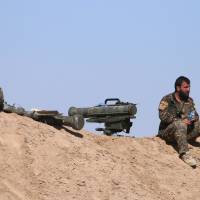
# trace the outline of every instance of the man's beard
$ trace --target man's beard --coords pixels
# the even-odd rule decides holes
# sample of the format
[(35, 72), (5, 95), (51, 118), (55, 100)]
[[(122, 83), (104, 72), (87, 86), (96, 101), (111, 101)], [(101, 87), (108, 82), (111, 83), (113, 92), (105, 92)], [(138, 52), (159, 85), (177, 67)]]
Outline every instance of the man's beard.
[(187, 101), (189, 97), (189, 93), (190, 92), (186, 93), (181, 90), (180, 89), (179, 95), (180, 99), (184, 101)]

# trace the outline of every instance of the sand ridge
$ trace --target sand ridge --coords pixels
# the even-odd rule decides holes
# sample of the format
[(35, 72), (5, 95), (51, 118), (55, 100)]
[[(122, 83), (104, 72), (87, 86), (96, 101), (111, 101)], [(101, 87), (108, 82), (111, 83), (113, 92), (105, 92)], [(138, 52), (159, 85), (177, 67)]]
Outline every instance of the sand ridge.
[[(13, 114), (0, 113), (0, 200), (69, 200), (73, 199), (78, 200), (141, 200), (196, 200), (200, 198), (200, 167), (193, 169), (181, 161), (178, 157), (176, 150), (157, 137), (147, 138), (115, 137), (116, 136), (95, 135), (84, 130), (76, 132), (67, 127), (63, 129), (59, 130), (53, 127), (33, 120), (29, 118), (20, 116)], [(190, 146), (192, 153), (200, 163), (200, 147)]]

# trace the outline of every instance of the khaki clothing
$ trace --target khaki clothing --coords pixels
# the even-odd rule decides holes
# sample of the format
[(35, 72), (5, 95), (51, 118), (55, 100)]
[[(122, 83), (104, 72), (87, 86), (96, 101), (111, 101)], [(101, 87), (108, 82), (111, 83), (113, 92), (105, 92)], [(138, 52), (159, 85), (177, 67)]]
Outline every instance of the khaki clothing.
[(196, 111), (194, 103), (192, 98), (189, 98), (187, 102), (183, 102), (179, 103), (175, 98), (175, 93), (170, 93), (172, 94), (167, 95), (164, 97), (162, 99), (159, 106), (159, 117), (161, 121), (160, 124), (159, 128), (159, 132), (167, 128), (168, 125), (175, 121), (179, 119), (183, 119), (187, 118), (190, 112), (194, 111), (195, 113), (195, 119), (198, 120), (199, 118), (199, 117)]
[(177, 120), (168, 125), (168, 126), (166, 129), (161, 131), (159, 135), (161, 138), (168, 142), (177, 142), (179, 155), (180, 154), (182, 154), (188, 151), (188, 141), (192, 141), (196, 139), (199, 135), (200, 137), (200, 122), (198, 121), (193, 123), (195, 124), (188, 126), (181, 120)]
[[(178, 102), (175, 98), (175, 93), (170, 93), (172, 94), (167, 95), (164, 97), (162, 99), (159, 106), (159, 117), (161, 121), (160, 123), (158, 136), (159, 136), (168, 142), (177, 142), (178, 146), (178, 150), (180, 154), (184, 153), (188, 151), (188, 140), (195, 140), (199, 135), (200, 137), (200, 126), (199, 117), (197, 112), (193, 101), (191, 97), (185, 102)], [(183, 123), (183, 119), (189, 118), (188, 117), (191, 112), (194, 112), (194, 117), (195, 121), (191, 125), (187, 125)]]

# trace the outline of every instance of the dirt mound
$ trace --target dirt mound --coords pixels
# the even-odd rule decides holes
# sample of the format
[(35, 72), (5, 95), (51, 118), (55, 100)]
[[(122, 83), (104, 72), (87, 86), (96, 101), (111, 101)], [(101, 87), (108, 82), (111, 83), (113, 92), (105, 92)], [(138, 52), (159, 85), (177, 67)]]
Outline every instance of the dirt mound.
[[(0, 113), (0, 200), (69, 200), (73, 199), (78, 200), (141, 200), (195, 200), (200, 199), (200, 193), (199, 189), (200, 181), (200, 167), (193, 169), (188, 166), (179, 159), (177, 152), (163, 141), (158, 138), (137, 138), (98, 136), (94, 134), (83, 131), (75, 132), (68, 128), (59, 130), (45, 124), (40, 123), (28, 118), (19, 116), (12, 114)], [(200, 161), (200, 147), (192, 147), (191, 152)]]

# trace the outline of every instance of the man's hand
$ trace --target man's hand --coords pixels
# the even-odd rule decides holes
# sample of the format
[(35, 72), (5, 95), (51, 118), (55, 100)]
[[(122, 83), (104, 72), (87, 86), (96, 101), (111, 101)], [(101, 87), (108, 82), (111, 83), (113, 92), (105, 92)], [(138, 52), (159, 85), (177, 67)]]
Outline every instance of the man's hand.
[(186, 118), (187, 119), (183, 119), (183, 123), (185, 123), (187, 125), (191, 125), (193, 123), (193, 119), (192, 121)]

